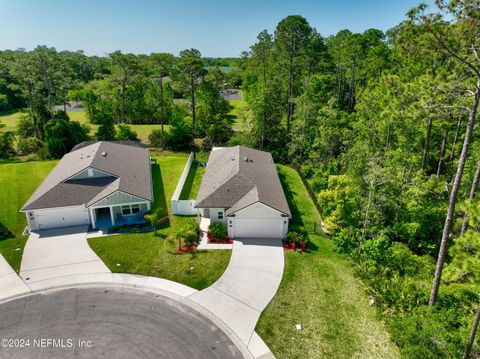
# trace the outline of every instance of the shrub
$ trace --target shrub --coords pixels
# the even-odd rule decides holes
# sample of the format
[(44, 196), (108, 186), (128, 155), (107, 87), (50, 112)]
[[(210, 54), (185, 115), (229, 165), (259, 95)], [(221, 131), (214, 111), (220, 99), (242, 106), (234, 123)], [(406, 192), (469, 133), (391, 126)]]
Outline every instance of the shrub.
[(134, 141), (138, 141), (138, 137), (136, 132), (132, 130), (130, 126), (123, 124), (119, 124), (117, 127), (116, 140), (123, 141), (127, 141), (129, 140)]
[(303, 241), (304, 243), (304, 237), (299, 233), (290, 231), (287, 233), (287, 237), (286, 242), (295, 244), (296, 246), (300, 246)]
[(226, 237), (227, 237), (228, 233), (227, 228), (221, 223), (217, 223), (219, 222), (215, 223), (214, 223), (209, 226), (209, 232), (210, 232), (213, 239), (222, 239)]
[(184, 233), (184, 244), (187, 246), (199, 245), (199, 240), (198, 236), (196, 232), (191, 230), (186, 230)]
[(157, 147), (165, 148), (166, 146), (166, 133), (161, 131), (160, 129), (157, 129), (152, 131), (148, 137), (148, 139), (150, 146)]
[(300, 235), (306, 240), (308, 239), (308, 232), (303, 226), (297, 225), (293, 225), (289, 227), (289, 232), (294, 232)]
[(184, 226), (185, 229), (189, 231), (193, 231), (193, 232), (198, 234), (199, 232), (199, 225), (196, 219), (189, 218), (186, 222)]
[(43, 142), (38, 139), (39, 138), (33, 137), (29, 137), (25, 138), (20, 138), (18, 142), (17, 149), (18, 154), (21, 155), (25, 155), (37, 152), (39, 150), (43, 147)]

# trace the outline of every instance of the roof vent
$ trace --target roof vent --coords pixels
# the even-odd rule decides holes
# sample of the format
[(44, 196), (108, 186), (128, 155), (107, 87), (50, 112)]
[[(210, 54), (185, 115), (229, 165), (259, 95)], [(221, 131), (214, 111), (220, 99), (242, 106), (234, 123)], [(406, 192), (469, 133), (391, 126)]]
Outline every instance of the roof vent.
[(244, 155), (243, 160), (246, 162), (248, 162), (248, 158), (245, 156)]
[(106, 157), (107, 156), (107, 152), (105, 151), (104, 150), (101, 154), (101, 156)]

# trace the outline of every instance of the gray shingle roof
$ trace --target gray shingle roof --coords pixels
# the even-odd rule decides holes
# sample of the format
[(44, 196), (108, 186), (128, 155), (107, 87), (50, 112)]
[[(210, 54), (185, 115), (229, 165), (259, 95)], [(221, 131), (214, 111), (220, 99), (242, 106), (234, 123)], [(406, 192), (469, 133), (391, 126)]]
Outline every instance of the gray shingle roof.
[[(148, 149), (144, 148), (111, 142), (100, 141), (72, 151), (63, 157), (28, 200), (21, 210), (26, 210), (78, 205), (84, 204), (88, 207), (108, 195), (118, 190), (152, 201), (153, 197), (151, 178), (150, 155)], [(71, 180), (73, 176), (87, 169), (92, 168), (105, 172), (112, 176), (94, 179), (90, 178)]]
[(272, 157), (270, 153), (241, 146), (218, 149), (211, 152), (196, 202), (196, 208), (227, 208), (226, 214), (229, 215), (256, 202), (260, 202), (289, 216), (291, 215)]

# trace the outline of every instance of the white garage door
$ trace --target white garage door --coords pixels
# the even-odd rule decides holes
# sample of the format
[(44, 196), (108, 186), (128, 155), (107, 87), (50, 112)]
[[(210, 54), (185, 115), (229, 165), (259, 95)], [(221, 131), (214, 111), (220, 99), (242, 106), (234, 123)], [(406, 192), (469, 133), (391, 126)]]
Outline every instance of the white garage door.
[(86, 208), (82, 206), (76, 207), (70, 207), (41, 210), (36, 211), (36, 216), (39, 229), (55, 228), (60, 227), (72, 226), (79, 225), (86, 225), (90, 223), (88, 212)]
[(235, 219), (233, 224), (234, 228), (234, 238), (282, 238), (282, 230), (283, 220), (279, 219), (268, 220), (266, 219)]

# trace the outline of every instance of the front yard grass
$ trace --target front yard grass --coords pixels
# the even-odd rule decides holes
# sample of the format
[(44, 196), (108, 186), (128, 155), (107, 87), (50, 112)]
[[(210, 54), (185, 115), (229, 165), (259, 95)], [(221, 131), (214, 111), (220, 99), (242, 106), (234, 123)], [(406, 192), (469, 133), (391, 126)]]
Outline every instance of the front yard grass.
[[(280, 287), (276, 295), (261, 315), (256, 329), (277, 358), (399, 358), (398, 350), (390, 340), (384, 324), (376, 319), (374, 308), (369, 307), (367, 297), (361, 288), (348, 261), (335, 252), (333, 243), (328, 239), (318, 235), (310, 235), (311, 242), (306, 253), (285, 252), (285, 269)], [(286, 166), (278, 166), (279, 175), (282, 181), (293, 217), (291, 223), (302, 224), (320, 218), (299, 176), (294, 169)], [(301, 324), (302, 330), (296, 331), (295, 324)]]
[(199, 250), (195, 252), (176, 253), (177, 243), (171, 236), (191, 217), (171, 216), (170, 201), (187, 160), (188, 154), (177, 153), (163, 156), (153, 156), (157, 163), (153, 168), (154, 193), (155, 201), (152, 207), (154, 211), (159, 211), (161, 217), (170, 219), (161, 224), (156, 236), (153, 232), (137, 234), (125, 234), (89, 239), (89, 244), (105, 263), (112, 272), (129, 273), (160, 277), (178, 282), (200, 290), (209, 286), (221, 276), (227, 267), (232, 250)]
[(20, 209), (38, 186), (55, 165), (57, 161), (45, 161), (15, 162), (11, 162), (5, 162), (0, 164), (0, 226), (6, 228), (9, 233), (5, 239), (0, 239), (0, 252), (10, 264), (14, 270), (19, 271), (22, 256), (27, 237), (21, 235), (27, 224), (25, 214), (19, 212)]

